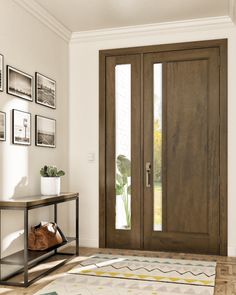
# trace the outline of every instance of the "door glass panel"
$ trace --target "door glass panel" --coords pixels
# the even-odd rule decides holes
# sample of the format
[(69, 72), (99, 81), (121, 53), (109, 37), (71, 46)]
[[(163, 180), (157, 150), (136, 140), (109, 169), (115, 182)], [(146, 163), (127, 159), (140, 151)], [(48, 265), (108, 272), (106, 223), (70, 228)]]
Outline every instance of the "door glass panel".
[(117, 65), (115, 69), (115, 90), (116, 112), (116, 229), (125, 230), (131, 230), (131, 64), (123, 64), (121, 65)]
[(154, 106), (154, 111), (153, 118), (154, 116), (153, 127), (153, 173), (154, 203), (154, 228), (153, 226), (154, 231), (162, 231), (162, 172), (162, 114), (162, 64), (154, 64)]

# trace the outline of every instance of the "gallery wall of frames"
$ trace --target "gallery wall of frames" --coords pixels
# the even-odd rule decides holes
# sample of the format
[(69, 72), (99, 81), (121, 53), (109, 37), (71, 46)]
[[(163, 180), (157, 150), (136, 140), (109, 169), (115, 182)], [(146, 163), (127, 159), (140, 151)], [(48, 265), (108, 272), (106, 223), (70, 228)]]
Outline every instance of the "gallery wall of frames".
[[(6, 67), (6, 75), (4, 75), (4, 56), (0, 53), (0, 91), (14, 96), (20, 99), (26, 100), (33, 104), (34, 100), (37, 104), (56, 110), (56, 81), (47, 77), (41, 73), (35, 72), (34, 77), (12, 66), (8, 65)], [(28, 146), (32, 145), (32, 132), (31, 128), (32, 114), (18, 109), (12, 109), (10, 115), (0, 110), (0, 142), (6, 141), (6, 133), (11, 131), (12, 144)], [(56, 148), (56, 119), (45, 117), (38, 114), (34, 116), (35, 124), (35, 128), (34, 137), (36, 146), (41, 147)], [(11, 118), (11, 130), (7, 130), (6, 125), (6, 121)], [(4, 88), (5, 80), (6, 78), (6, 90)]]

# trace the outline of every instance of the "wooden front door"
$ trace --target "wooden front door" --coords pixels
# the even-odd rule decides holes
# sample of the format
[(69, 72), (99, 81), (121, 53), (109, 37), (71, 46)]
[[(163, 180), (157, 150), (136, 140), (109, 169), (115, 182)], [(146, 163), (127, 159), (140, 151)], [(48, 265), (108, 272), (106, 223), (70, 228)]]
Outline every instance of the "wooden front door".
[(227, 254), (227, 235), (226, 142), (227, 138), (226, 87), (226, 53), (224, 40), (173, 45), (102, 51), (100, 57), (100, 200), (100, 247), (214, 254)]
[[(219, 211), (220, 201), (219, 162), (220, 158), (219, 147), (220, 115), (219, 108), (220, 102), (219, 97), (219, 49), (213, 48), (151, 54), (145, 54), (144, 59), (144, 163), (150, 163), (150, 183), (145, 185), (144, 194), (144, 249), (155, 250), (178, 251), (219, 254), (219, 230), (220, 218)], [(161, 155), (154, 155), (161, 152), (154, 146), (158, 144), (156, 136), (159, 136), (162, 143)], [(158, 156), (161, 162), (157, 163)]]

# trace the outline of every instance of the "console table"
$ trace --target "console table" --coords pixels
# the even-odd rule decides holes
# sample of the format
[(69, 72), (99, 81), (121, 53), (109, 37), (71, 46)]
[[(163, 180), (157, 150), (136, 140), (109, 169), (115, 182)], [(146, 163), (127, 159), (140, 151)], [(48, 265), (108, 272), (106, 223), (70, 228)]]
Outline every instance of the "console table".
[[(18, 198), (5, 201), (0, 201), (0, 229), (1, 227), (1, 210), (20, 210), (24, 211), (24, 246), (23, 250), (3, 258), (0, 255), (0, 270), (10, 265), (15, 265), (20, 266), (20, 269), (3, 278), (2, 275), (2, 271), (0, 271), (0, 284), (4, 285), (26, 287), (58, 268), (74, 257), (79, 255), (79, 197), (78, 193), (63, 193), (56, 196), (35, 196), (22, 198)], [(57, 224), (57, 204), (66, 202), (75, 201), (76, 221), (75, 219), (76, 229), (75, 237), (67, 237), (68, 241), (63, 243), (58, 246), (49, 249), (45, 251), (34, 251), (28, 250), (28, 228), (29, 230), (28, 216), (29, 210), (54, 205), (54, 220)], [(54, 255), (59, 255), (70, 255), (70, 258), (66, 259), (37, 276), (29, 281), (28, 273), (29, 269), (35, 266), (40, 262)], [(76, 243), (75, 253), (61, 253), (56, 250), (73, 241), (77, 242)], [(24, 280), (22, 283), (9, 281), (9, 279), (22, 272), (24, 273)]]

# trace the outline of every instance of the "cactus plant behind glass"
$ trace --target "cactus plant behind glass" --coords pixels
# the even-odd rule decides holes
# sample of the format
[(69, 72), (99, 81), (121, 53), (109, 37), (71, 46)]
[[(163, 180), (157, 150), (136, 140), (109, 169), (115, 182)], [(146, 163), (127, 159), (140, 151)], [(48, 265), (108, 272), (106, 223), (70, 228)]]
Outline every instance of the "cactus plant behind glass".
[(60, 177), (65, 175), (65, 172), (62, 170), (60, 170), (58, 171), (57, 167), (53, 166), (49, 166), (45, 165), (45, 166), (41, 168), (40, 173), (42, 177)]
[(131, 195), (131, 186), (128, 182), (129, 177), (131, 177), (131, 161), (123, 155), (118, 155), (117, 158), (116, 165), (117, 163), (116, 183), (116, 195), (121, 195), (124, 207), (126, 218), (126, 224), (127, 228), (130, 228), (131, 224), (131, 214), (129, 206), (129, 195)]

